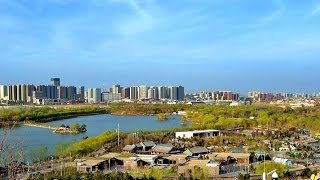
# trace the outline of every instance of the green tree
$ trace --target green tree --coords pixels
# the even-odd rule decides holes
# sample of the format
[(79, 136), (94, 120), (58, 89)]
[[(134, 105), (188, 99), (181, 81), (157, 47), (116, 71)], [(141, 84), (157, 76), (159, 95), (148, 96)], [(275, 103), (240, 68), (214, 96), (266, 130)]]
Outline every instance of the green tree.
[(64, 155), (66, 154), (66, 150), (73, 144), (76, 142), (63, 142), (55, 144), (54, 153), (55, 155), (59, 157)]
[(264, 171), (264, 166), (265, 168), (265, 172), (267, 173), (271, 171), (276, 169), (276, 171), (279, 176), (279, 177), (283, 177), (287, 169), (287, 166), (283, 165), (284, 164), (272, 162), (270, 161), (271, 162), (266, 162), (262, 163), (257, 166), (256, 171), (257, 173), (262, 175)]
[(78, 130), (80, 127), (81, 126), (77, 123), (73, 123), (71, 126), (71, 129), (76, 130)]
[(102, 180), (106, 178), (104, 176), (100, 170), (99, 170), (95, 173), (94, 174), (92, 179), (95, 180)]
[(40, 147), (35, 147), (33, 148), (27, 153), (29, 157), (32, 161), (33, 162), (40, 162), (46, 160), (47, 160), (47, 159), (49, 155), (48, 148), (45, 146), (38, 146)]

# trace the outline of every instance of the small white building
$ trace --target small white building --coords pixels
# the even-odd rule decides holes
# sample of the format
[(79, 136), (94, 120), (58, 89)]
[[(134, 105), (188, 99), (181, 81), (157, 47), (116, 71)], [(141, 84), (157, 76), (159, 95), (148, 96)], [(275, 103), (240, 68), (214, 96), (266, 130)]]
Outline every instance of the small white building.
[(273, 160), (275, 163), (280, 163), (284, 165), (287, 165), (288, 166), (293, 164), (293, 161), (288, 159), (276, 157), (274, 157)]
[(175, 137), (178, 138), (184, 138), (201, 137), (208, 137), (219, 136), (220, 134), (220, 130), (216, 130), (210, 129), (212, 130), (199, 130), (191, 131), (177, 132), (175, 133)]

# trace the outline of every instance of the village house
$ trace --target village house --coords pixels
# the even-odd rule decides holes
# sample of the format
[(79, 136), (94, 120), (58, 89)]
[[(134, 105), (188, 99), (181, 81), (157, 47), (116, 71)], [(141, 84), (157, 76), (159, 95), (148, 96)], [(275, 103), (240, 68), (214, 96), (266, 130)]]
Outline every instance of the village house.
[(156, 146), (156, 144), (152, 141), (145, 141), (140, 143), (142, 147), (142, 151), (148, 151), (152, 149), (152, 148)]
[(174, 146), (170, 143), (166, 143), (168, 144), (157, 144), (154, 148), (150, 150), (151, 152), (151, 154), (173, 154), (181, 152), (174, 147), (176, 146)]
[(139, 152), (137, 151), (142, 151), (143, 147), (141, 144), (135, 144), (131, 145), (126, 145), (122, 150), (123, 152), (132, 153)]
[(195, 147), (188, 149), (185, 151), (183, 153), (189, 156), (194, 157), (202, 155), (207, 155), (210, 151), (205, 147)]
[(98, 170), (103, 171), (111, 171), (115, 169), (121, 169), (122, 166), (124, 162), (116, 158), (121, 154), (115, 153), (110, 153), (96, 158), (84, 159), (80, 159), (76, 160), (77, 171), (84, 173), (92, 173), (98, 171)]
[(90, 160), (85, 160), (78, 162), (77, 163), (77, 171), (81, 172), (82, 173), (93, 173), (99, 170), (104, 170), (107, 165), (107, 160), (103, 159), (88, 159)]
[(158, 166), (168, 166), (175, 165), (176, 163), (176, 161), (174, 160), (172, 160), (166, 157), (159, 157), (155, 159), (155, 164)]
[(202, 171), (209, 173), (207, 174), (209, 177), (213, 177), (219, 175), (219, 163), (209, 160), (190, 160), (186, 162), (185, 163), (178, 166), (178, 174), (184, 177), (190, 177), (193, 171), (199, 171), (204, 170)]
[(155, 155), (134, 155), (130, 157), (119, 157), (117, 158), (123, 161), (123, 171), (130, 171), (137, 168), (141, 168), (145, 167), (152, 166), (156, 165), (156, 159), (159, 157)]
[(223, 161), (227, 161), (232, 158), (235, 159), (235, 163), (243, 165), (249, 165), (250, 161), (250, 153), (212, 153), (208, 155), (209, 159), (212, 160), (219, 161), (219, 162)]
[(175, 137), (178, 138), (187, 138), (198, 137), (202, 138), (207, 137), (219, 136), (220, 135), (220, 131), (219, 130), (215, 130), (211, 129), (213, 130), (201, 130), (191, 131), (177, 132), (175, 133)]
[(186, 162), (187, 160), (188, 155), (182, 154), (172, 154), (174, 155), (170, 155), (166, 157), (168, 159), (175, 162), (177, 165), (181, 164)]

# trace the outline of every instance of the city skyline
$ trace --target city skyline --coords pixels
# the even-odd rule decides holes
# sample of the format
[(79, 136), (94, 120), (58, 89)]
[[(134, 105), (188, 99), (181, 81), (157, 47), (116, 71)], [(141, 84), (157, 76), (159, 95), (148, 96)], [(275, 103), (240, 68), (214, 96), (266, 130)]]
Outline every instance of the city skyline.
[(128, 86), (136, 84), (157, 84), (161, 85), (182, 84), (187, 87), (186, 92), (194, 92), (218, 89), (237, 91), (243, 94), (253, 90), (271, 92), (318, 92), (320, 79), (317, 73), (320, 42), (319, 24), (320, 8), (320, 2), (313, 0), (307, 2), (275, 0), (249, 1), (236, 1), (186, 0), (182, 2), (176, 0), (165, 2), (157, 0), (97, 0), (81, 1), (73, 0), (65, 1), (59, 0), (35, 1), (31, 3), (21, 0), (0, 0), (0, 58), (1, 64), (0, 77), (0, 84), (21, 84), (25, 82), (32, 84), (45, 84), (50, 77), (59, 77), (63, 79), (62, 84), (72, 84), (76, 86), (96, 87), (109, 86), (118, 83)]
[[(54, 77), (56, 78), (49, 78), (49, 81), (42, 83), (27, 83), (29, 82), (16, 83), (0, 84), (0, 86), (13, 86), (23, 85), (44, 86), (50, 86), (55, 84), (52, 80), (53, 79), (59, 79), (59, 83), (62, 83), (59, 85), (54, 85), (57, 87), (61, 87), (65, 88), (70, 87), (80, 88), (84, 88), (84, 90), (95, 88), (101, 89), (101, 92), (107, 92), (114, 93), (112, 89), (116, 86), (118, 86), (122, 89), (123, 88), (137, 87), (135, 88), (144, 87), (150, 88), (155, 87), (176, 87), (181, 86), (183, 85), (181, 84), (133, 84), (125, 85), (121, 83), (107, 84), (109, 85), (103, 84), (100, 86), (86, 86), (82, 84), (79, 85), (69, 84), (64, 83), (62, 78), (58, 77), (60, 78)], [(235, 87), (227, 89), (220, 89), (216, 88), (206, 89), (199, 87), (198, 90), (190, 91), (191, 88), (189, 88), (185, 86), (182, 87), (186, 88), (185, 94), (189, 94), (202, 93), (202, 92), (206, 93), (218, 91), (231, 91), (239, 93), (242, 96), (247, 96), (248, 93), (252, 92), (273, 93), (279, 93), (300, 94), (312, 94), (316, 93), (316, 94), (320, 93), (320, 90), (316, 91), (310, 91), (312, 90), (306, 91), (282, 91), (274, 90), (276, 91), (268, 90), (262, 90), (257, 88), (253, 88), (247, 91), (243, 92), (236, 88)]]

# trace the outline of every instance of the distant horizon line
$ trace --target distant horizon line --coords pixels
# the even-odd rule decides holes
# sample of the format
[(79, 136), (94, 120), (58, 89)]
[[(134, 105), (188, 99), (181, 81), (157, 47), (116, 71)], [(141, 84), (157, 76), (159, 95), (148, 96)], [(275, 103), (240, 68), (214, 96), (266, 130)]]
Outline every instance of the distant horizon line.
[[(236, 93), (240, 95), (246, 95), (251, 92), (263, 93), (280, 94), (284, 94), (282, 93), (289, 94), (302, 94), (309, 95), (316, 94), (320, 94), (320, 91), (315, 91), (311, 92), (301, 91), (292, 92), (288, 91), (279, 91), (269, 90), (271, 91), (265, 90), (250, 90), (245, 92), (236, 90), (223, 90), (218, 88), (215, 90), (200, 90), (187, 92), (184, 94), (193, 94), (208, 93), (220, 91), (221, 92), (231, 92)], [(148, 85), (142, 84), (144, 85), (138, 85), (122, 86), (118, 83), (114, 84), (109, 87), (99, 87), (95, 86), (75, 85), (61, 85), (56, 87), (74, 87), (78, 88), (83, 86), (84, 87), (88, 87), (84, 89), (88, 90), (90, 88), (98, 88), (105, 92), (104, 90), (107, 90), (111, 88), (115, 85), (119, 85), (122, 88), (139, 87), (143, 86), (152, 87), (177, 87), (181, 86), (185, 88), (187, 87), (180, 84), (181, 85)], [(0, 86), (5, 86), (24, 85), (43, 86), (55, 86), (51, 84), (44, 84), (22, 83), (18, 83), (16, 84), (0, 84)]]

